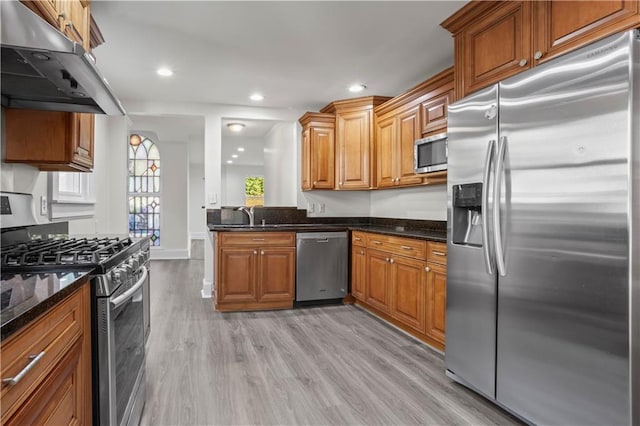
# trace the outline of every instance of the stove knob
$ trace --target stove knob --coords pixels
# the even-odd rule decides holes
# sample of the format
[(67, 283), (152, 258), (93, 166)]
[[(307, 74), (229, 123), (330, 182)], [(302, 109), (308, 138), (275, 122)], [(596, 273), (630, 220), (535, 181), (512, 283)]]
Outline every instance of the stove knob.
[(126, 282), (129, 278), (129, 273), (126, 268), (122, 267), (118, 267), (120, 268), (115, 268), (112, 272), (112, 278), (114, 282), (118, 284), (122, 284)]
[(138, 253), (137, 257), (140, 264), (141, 265), (147, 262), (147, 257), (144, 252), (139, 252), (141, 253)]
[(133, 271), (137, 271), (139, 267), (140, 266), (139, 261), (136, 255), (134, 255), (128, 260), (128, 264), (132, 269)]

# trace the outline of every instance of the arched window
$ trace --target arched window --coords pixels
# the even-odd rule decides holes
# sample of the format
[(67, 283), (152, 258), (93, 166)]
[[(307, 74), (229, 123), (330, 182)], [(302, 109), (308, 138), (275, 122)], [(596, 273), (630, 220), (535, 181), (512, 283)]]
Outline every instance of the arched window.
[(128, 184), (129, 202), (129, 236), (134, 237), (150, 236), (151, 240), (151, 245), (160, 246), (160, 157), (158, 148), (149, 138), (136, 134), (131, 134), (129, 142), (129, 180)]

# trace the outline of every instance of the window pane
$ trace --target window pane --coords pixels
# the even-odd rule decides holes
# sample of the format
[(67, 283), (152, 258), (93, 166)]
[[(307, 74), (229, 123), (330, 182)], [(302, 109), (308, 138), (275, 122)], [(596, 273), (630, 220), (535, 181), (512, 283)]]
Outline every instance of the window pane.
[(152, 245), (159, 246), (160, 242), (160, 197), (150, 195), (160, 192), (160, 154), (158, 148), (150, 139), (131, 135), (129, 146), (129, 228), (131, 237), (139, 237), (150, 236)]

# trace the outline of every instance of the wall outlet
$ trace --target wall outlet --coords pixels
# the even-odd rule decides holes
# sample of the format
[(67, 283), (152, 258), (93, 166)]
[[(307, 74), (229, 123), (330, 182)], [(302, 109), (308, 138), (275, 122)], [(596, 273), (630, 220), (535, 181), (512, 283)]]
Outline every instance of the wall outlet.
[(40, 199), (40, 215), (47, 215), (48, 209), (48, 204), (47, 197), (45, 196), (41, 196)]
[(315, 204), (313, 203), (308, 203), (307, 212), (310, 213), (314, 213), (315, 209)]
[(217, 194), (215, 193), (209, 193), (208, 198), (208, 203), (211, 204), (217, 204)]
[(326, 209), (325, 207), (325, 203), (320, 203), (319, 208), (319, 213), (325, 213)]

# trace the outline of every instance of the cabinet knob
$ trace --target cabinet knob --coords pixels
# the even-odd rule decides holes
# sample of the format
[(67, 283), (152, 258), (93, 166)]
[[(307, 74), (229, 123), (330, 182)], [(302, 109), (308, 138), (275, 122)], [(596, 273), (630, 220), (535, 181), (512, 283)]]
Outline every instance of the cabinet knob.
[(388, 257), (384, 259), (386, 260), (385, 261), (389, 262), (390, 259)]
[(364, 255), (365, 254), (363, 250), (361, 250), (360, 253), (362, 255)]
[(343, 182), (339, 182), (339, 185), (342, 186), (343, 184)]
[(425, 271), (428, 272), (430, 272), (431, 268), (427, 266), (426, 268), (425, 266)]
[(66, 12), (62, 11), (64, 12), (60, 12), (58, 15), (58, 18), (63, 18), (61, 19), (66, 20)]
[(389, 261), (389, 263), (393, 264), (395, 262), (393, 258), (390, 258)]
[(519, 62), (519, 66), (524, 67), (527, 63), (528, 61), (525, 59), (521, 59)]
[(257, 250), (254, 250), (253, 253), (255, 256), (257, 254)]
[(265, 253), (263, 249), (261, 252), (261, 255), (265, 255)]
[(534, 55), (534, 59), (539, 60), (543, 55), (544, 54), (540, 51), (536, 51)]

